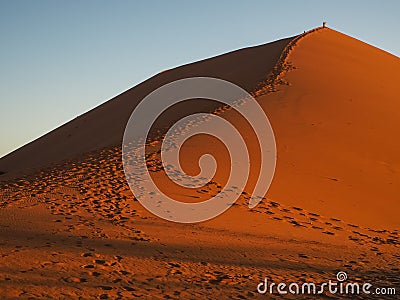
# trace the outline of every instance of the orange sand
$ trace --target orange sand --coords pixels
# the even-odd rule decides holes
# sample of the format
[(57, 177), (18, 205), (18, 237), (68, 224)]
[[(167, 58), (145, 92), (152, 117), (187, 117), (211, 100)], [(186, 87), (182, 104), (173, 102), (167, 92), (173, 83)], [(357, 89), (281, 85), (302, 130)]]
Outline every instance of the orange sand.
[[(250, 91), (267, 77), (289, 40), (238, 51), (162, 73), (88, 113), (0, 160), (0, 170), (8, 171), (2, 178), (0, 196), (0, 295), (2, 299), (29, 298), (81, 298), (119, 299), (123, 298), (174, 299), (230, 299), (267, 298), (256, 291), (257, 284), (266, 277), (275, 282), (293, 282), (334, 280), (338, 270), (347, 272), (351, 281), (370, 282), (377, 286), (395, 287), (398, 283), (400, 266), (398, 222), (400, 185), (398, 149), (399, 123), (398, 84), (400, 67), (399, 58), (330, 29), (321, 29), (307, 34), (291, 45), (288, 55), (283, 57), (278, 77), (268, 81), (257, 99), (267, 113), (275, 133), (278, 155), (276, 174), (270, 190), (261, 204), (252, 210), (247, 209), (248, 198), (257, 175), (257, 167), (253, 167), (249, 184), (237, 204), (217, 218), (198, 224), (178, 224), (162, 220), (148, 212), (135, 200), (125, 181), (121, 164), (120, 138), (130, 110), (125, 107), (128, 103), (137, 102), (154, 87), (177, 78), (196, 75), (219, 76), (241, 85)], [(201, 201), (216, 193), (226, 177), (226, 164), (222, 164), (213, 182), (199, 190), (179, 191), (182, 200), (193, 199)], [(186, 143), (182, 150), (182, 163), (194, 174), (198, 169), (192, 158), (201, 154), (208, 137), (201, 136)], [(219, 113), (236, 124), (244, 135), (256, 166), (258, 156), (254, 138), (245, 122), (230, 109)], [(153, 154), (149, 163), (153, 166), (155, 179), (163, 180), (158, 156)], [(220, 144), (210, 143), (205, 151), (222, 155)], [(99, 143), (101, 135), (94, 135), (93, 123), (107, 139)], [(173, 109), (173, 116), (160, 123), (160, 128), (177, 117)], [(150, 155), (157, 151), (159, 143), (146, 149)], [(170, 193), (179, 192), (165, 184)], [(23, 172), (30, 175), (18, 178)]]

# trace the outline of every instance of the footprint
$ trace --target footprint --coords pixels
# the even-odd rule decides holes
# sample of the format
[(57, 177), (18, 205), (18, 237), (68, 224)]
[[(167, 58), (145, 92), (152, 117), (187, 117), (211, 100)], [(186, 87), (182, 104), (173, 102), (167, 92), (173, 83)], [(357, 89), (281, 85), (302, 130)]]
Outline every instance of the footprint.
[(312, 216), (316, 216), (319, 217), (320, 215), (315, 213), (309, 212), (308, 214)]
[(297, 207), (291, 207), (294, 209), (298, 211), (302, 211), (304, 209)]
[(323, 231), (322, 233), (329, 235), (334, 235), (334, 233), (329, 231)]
[(332, 221), (341, 222), (341, 220), (336, 218), (331, 218)]

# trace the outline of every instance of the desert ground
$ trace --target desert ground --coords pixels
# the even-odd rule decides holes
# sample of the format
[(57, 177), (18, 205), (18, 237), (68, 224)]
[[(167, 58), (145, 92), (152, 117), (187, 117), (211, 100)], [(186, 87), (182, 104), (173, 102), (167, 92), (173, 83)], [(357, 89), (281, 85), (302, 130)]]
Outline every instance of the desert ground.
[[(400, 147), (399, 58), (348, 36), (328, 28), (317, 28), (301, 35), (256, 47), (247, 48), (163, 72), (31, 143), (0, 159), (0, 287), (0, 299), (130, 299), (280, 299), (279, 294), (259, 294), (256, 286), (266, 278), (271, 282), (320, 283), (335, 279), (339, 271), (346, 272), (350, 282), (369, 282), (375, 287), (396, 288), (397, 295), (345, 295), (335, 294), (284, 296), (288, 298), (355, 299), (396, 299), (400, 293), (400, 202), (400, 159), (397, 151)], [(272, 185), (260, 204), (251, 210), (247, 206), (258, 175), (257, 168), (252, 169), (248, 183), (235, 204), (219, 217), (200, 223), (183, 224), (166, 221), (150, 213), (135, 198), (126, 182), (121, 159), (121, 143), (124, 127), (134, 106), (148, 93), (167, 82), (191, 76), (209, 76), (229, 80), (252, 93), (267, 115), (274, 131), (277, 147), (277, 165)], [(183, 201), (204, 201), (217, 194), (225, 184), (229, 168), (222, 162), (213, 180), (202, 188), (182, 190), (165, 182), (160, 154), (161, 137), (154, 133), (146, 149), (148, 165), (154, 179), (161, 181), (168, 192)], [(206, 101), (191, 101), (184, 108), (174, 109), (155, 126), (159, 133), (181, 117), (181, 112), (212, 111), (234, 124), (245, 138), (252, 159), (257, 166), (257, 146), (248, 124), (231, 109), (219, 108)], [(197, 158), (206, 152), (224, 161), (224, 149), (219, 142), (207, 143), (209, 137), (203, 135), (189, 141), (181, 148), (183, 164), (189, 173), (198, 173)]]

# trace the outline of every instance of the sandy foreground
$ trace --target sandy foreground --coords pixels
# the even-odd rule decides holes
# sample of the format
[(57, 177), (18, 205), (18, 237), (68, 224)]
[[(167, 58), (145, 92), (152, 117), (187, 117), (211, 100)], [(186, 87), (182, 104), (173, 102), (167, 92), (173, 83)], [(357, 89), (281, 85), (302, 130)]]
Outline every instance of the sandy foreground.
[[(45, 149), (46, 139), (0, 160), (0, 169), (9, 172), (0, 177), (0, 298), (115, 299), (135, 298), (152, 299), (224, 299), (279, 298), (278, 293), (262, 295), (257, 292), (257, 287), (266, 277), (270, 283), (335, 282), (338, 271), (346, 272), (349, 283), (372, 283), (371, 295), (321, 294), (317, 298), (345, 298), (396, 299), (400, 293), (400, 241), (399, 230), (400, 160), (398, 155), (400, 127), (399, 86), (400, 63), (399, 58), (330, 29), (320, 29), (287, 41), (277, 48), (286, 55), (270, 57), (277, 68), (254, 93), (267, 114), (274, 129), (278, 154), (276, 174), (270, 189), (261, 204), (250, 210), (247, 205), (257, 174), (253, 169), (248, 184), (236, 204), (217, 218), (197, 224), (181, 224), (165, 221), (151, 214), (135, 199), (126, 182), (122, 165), (120, 144), (91, 149), (90, 141), (72, 158), (61, 152), (59, 159), (45, 160), (58, 155), (39, 156), (35, 170), (12, 176), (13, 159), (19, 171), (23, 170), (24, 159), (37, 147)], [(211, 182), (202, 188), (183, 191), (165, 183), (165, 188), (183, 201), (205, 201), (220, 191), (229, 170), (224, 166)], [(218, 156), (225, 152), (218, 143), (210, 143), (204, 151), (205, 135), (191, 140), (182, 149), (183, 163), (191, 174), (198, 171), (194, 161), (205, 152)], [(147, 148), (148, 164), (155, 179), (164, 182), (158, 141)], [(218, 114), (235, 123), (245, 136), (247, 131), (246, 124), (232, 110), (221, 110)], [(373, 295), (375, 288), (395, 288), (397, 296)], [(257, 75), (249, 82), (237, 79), (250, 90), (261, 75)], [(256, 149), (252, 135), (248, 134), (246, 140), (251, 153)], [(310, 299), (310, 294), (285, 297)], [(55, 141), (58, 135), (56, 131), (46, 138)], [(257, 154), (250, 156), (257, 162)], [(61, 131), (73, 126), (67, 124)], [(89, 123), (93, 119), (83, 116)]]

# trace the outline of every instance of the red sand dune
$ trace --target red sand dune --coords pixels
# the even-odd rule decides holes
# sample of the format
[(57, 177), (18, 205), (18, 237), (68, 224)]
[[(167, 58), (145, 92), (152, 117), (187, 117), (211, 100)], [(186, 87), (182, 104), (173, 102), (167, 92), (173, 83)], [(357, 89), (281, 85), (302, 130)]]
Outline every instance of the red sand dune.
[[(125, 298), (228, 299), (266, 298), (256, 292), (257, 284), (266, 277), (273, 282), (322, 282), (335, 279), (337, 271), (346, 271), (350, 281), (368, 282), (381, 287), (396, 287), (399, 281), (400, 247), (398, 218), (400, 186), (400, 160), (396, 151), (399, 147), (400, 113), (398, 100), (400, 65), (399, 58), (331, 29), (325, 28), (312, 31), (295, 38), (237, 51), (161, 73), (58, 129), (1, 159), (0, 169), (9, 172), (1, 176), (0, 237), (2, 250), (0, 260), (0, 295), (4, 298)], [(239, 201), (220, 217), (198, 224), (180, 224), (164, 221), (145, 210), (133, 197), (123, 175), (120, 144), (125, 124), (133, 107), (149, 92), (167, 82), (189, 76), (213, 76), (229, 80), (254, 93), (268, 116), (275, 133), (278, 154), (276, 174), (270, 189), (260, 205), (249, 211), (247, 205), (258, 171), (252, 170), (249, 182)], [(197, 173), (196, 158), (206, 151), (224, 160), (219, 143), (207, 143), (208, 137), (200, 136), (187, 142), (182, 149), (182, 162), (189, 172)], [(177, 193), (182, 200), (189, 199), (205, 200), (217, 193), (228, 171), (223, 163), (213, 182), (198, 190), (179, 191), (165, 184), (170, 193)], [(259, 159), (254, 138), (245, 122), (232, 110), (222, 110), (219, 114), (236, 125), (245, 138), (253, 160)], [(156, 180), (164, 180), (157, 151), (159, 144), (148, 147), (149, 163)], [(158, 125), (161, 129), (181, 116), (176, 108)], [(204, 101), (199, 109), (194, 100), (186, 106), (191, 110), (210, 110), (215, 107)], [(29, 175), (18, 178), (23, 172)]]

